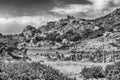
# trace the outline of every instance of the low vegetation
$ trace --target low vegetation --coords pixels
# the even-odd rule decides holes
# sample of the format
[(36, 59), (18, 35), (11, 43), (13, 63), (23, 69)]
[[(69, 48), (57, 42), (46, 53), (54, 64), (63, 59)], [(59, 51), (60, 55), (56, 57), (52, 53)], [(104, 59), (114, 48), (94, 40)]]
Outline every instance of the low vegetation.
[(38, 62), (37, 63), (35, 62), (30, 63), (24, 62), (18, 62), (14, 63), (10, 63), (6, 64), (2, 63), (0, 66), (0, 80), (74, 80), (69, 78), (68, 78), (58, 71), (54, 69), (49, 66), (44, 65)]
[(94, 67), (88, 68), (84, 67), (82, 71), (81, 72), (81, 73), (84, 77), (86, 79), (91, 79), (89, 78), (93, 79), (92, 78), (98, 79), (101, 78), (105, 78), (105, 74), (104, 71), (103, 71), (101, 66), (96, 66), (98, 67)]
[(111, 65), (107, 65), (104, 71), (101, 66), (99, 66), (88, 68), (84, 67), (82, 71), (81, 72), (81, 73), (85, 79), (103, 79), (104, 78), (108, 80), (120, 80), (120, 62), (116, 62), (115, 64)]
[(113, 65), (108, 65), (105, 70), (106, 74), (106, 78), (109, 80), (120, 80), (120, 62), (118, 62)]

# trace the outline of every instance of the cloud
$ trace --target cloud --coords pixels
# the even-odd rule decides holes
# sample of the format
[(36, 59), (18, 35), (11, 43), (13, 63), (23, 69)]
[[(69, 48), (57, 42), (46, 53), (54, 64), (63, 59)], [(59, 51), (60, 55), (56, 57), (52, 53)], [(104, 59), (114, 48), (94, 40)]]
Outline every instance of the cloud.
[[(120, 0), (87, 0), (93, 4), (69, 4), (64, 6), (66, 7), (55, 7), (50, 11), (56, 13), (63, 15), (70, 14), (70, 15), (74, 14), (78, 14), (83, 13), (88, 14), (92, 13), (94, 16), (94, 12), (97, 16), (97, 14), (100, 14), (106, 10), (109, 10), (117, 7), (120, 6)], [(113, 6), (114, 4), (114, 8)], [(111, 6), (113, 7), (110, 7)]]
[(1, 16), (0, 21), (0, 32), (5, 33), (20, 33), (23, 29), (25, 26), (30, 25), (31, 25), (37, 28), (41, 26), (46, 24), (47, 22), (51, 21), (55, 21), (59, 19), (60, 18), (52, 15), (42, 15), (40, 16), (24, 16), (20, 17), (6, 18), (2, 18)]
[(81, 12), (87, 12), (88, 8), (89, 10), (90, 5), (85, 5), (73, 4), (69, 4), (71, 5), (67, 5), (67, 6), (63, 8), (62, 6), (62, 8), (56, 7), (54, 7), (51, 11), (56, 13), (63, 14), (75, 14)]
[(114, 4), (116, 5), (120, 5), (120, 0), (110, 0), (113, 1)]

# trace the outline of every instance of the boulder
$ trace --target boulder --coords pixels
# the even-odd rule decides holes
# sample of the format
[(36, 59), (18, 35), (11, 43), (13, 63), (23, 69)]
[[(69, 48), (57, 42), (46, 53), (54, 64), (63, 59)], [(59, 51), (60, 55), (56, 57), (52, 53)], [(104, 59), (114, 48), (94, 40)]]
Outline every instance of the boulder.
[(33, 37), (34, 37), (36, 30), (36, 28), (30, 25), (26, 26), (27, 27), (23, 30), (22, 34), (23, 32), (24, 37), (28, 40), (32, 38)]

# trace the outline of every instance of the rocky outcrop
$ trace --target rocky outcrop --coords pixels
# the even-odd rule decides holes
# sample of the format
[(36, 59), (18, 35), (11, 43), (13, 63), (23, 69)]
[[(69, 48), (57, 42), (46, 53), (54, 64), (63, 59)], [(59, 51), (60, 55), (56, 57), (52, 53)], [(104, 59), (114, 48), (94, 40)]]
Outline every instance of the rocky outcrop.
[[(53, 22), (49, 22), (45, 25), (42, 26), (37, 29), (31, 26), (30, 25), (26, 27), (23, 31), (23, 35), (24, 35), (26, 39), (31, 40), (33, 38), (38, 37), (36, 38), (40, 41), (43, 40), (52, 41), (60, 43), (63, 43), (61, 42), (65, 39), (69, 41), (67, 42), (71, 41), (75, 42), (78, 41), (82, 41), (87, 40), (92, 41), (92, 40), (96, 42), (95, 43), (100, 43), (95, 40), (100, 38), (106, 40), (108, 36), (109, 38), (110, 36), (108, 35), (112, 34), (116, 34), (115, 33), (120, 31), (119, 27), (120, 25), (120, 9), (116, 9), (116, 10), (109, 14), (102, 17), (101, 17), (94, 19), (89, 20), (87, 19), (76, 18), (72, 16), (67, 16), (67, 18), (61, 19), (57, 21)], [(108, 42), (113, 39), (110, 39), (106, 42)], [(102, 42), (100, 42), (101, 44), (105, 44)], [(98, 45), (100, 44), (96, 44), (92, 46)], [(115, 42), (116, 38), (114, 38), (114, 40)], [(93, 48), (90, 46), (89, 44), (90, 48)], [(109, 43), (108, 44), (109, 46)]]
[(23, 30), (22, 34), (23, 32), (24, 37), (28, 40), (32, 38), (33, 37), (34, 37), (36, 30), (36, 28), (30, 25), (29, 25)]
[(74, 32), (78, 34), (83, 38), (94, 38), (98, 37), (103, 36), (103, 35), (106, 31), (110, 32), (115, 31), (118, 29), (118, 24), (120, 24), (120, 9), (116, 9), (115, 11), (105, 16), (94, 19), (89, 20), (87, 19), (76, 18), (72, 16), (67, 16), (67, 18), (61, 19), (58, 21), (53, 22), (49, 22), (45, 25), (42, 26), (37, 29), (36, 29), (33, 27), (29, 25), (23, 30), (23, 33), (27, 40), (28, 39), (29, 39), (34, 36), (35, 33), (35, 36), (39, 36), (42, 33), (47, 33), (56, 31), (63, 34), (69, 31), (69, 30), (73, 30)]
[(65, 33), (70, 30), (72, 29), (73, 30), (77, 33), (81, 35), (81, 37), (86, 38), (94, 38), (102, 36), (107, 30), (109, 32), (116, 31), (118, 27), (114, 27), (119, 25), (116, 24), (120, 24), (120, 9), (116, 9), (116, 10), (109, 14), (102, 17), (101, 17), (94, 19), (89, 20), (87, 19), (76, 18), (69, 16), (68, 17), (64, 19), (60, 19), (59, 21), (53, 22), (49, 22), (45, 25), (40, 27), (39, 29), (43, 32), (56, 31), (60, 32), (61, 33)]
[(35, 37), (39, 37), (41, 35), (42, 31), (40, 29), (36, 29), (35, 33)]

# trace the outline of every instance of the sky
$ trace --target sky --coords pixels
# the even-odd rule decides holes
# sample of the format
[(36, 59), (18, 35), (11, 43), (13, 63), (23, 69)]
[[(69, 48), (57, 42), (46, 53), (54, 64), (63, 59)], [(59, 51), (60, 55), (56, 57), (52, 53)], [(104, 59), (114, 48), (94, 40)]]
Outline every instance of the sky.
[(73, 16), (77, 18), (90, 18), (88, 19), (95, 18), (101, 16), (102, 16), (111, 12), (117, 8), (120, 8), (120, 0), (0, 0), (0, 32), (6, 34), (14, 34), (22, 32), (22, 31), (27, 25), (31, 25), (37, 28), (41, 26), (46, 24), (47, 22), (59, 20), (61, 18), (63, 18), (69, 15)]

